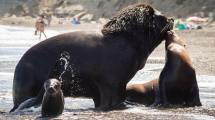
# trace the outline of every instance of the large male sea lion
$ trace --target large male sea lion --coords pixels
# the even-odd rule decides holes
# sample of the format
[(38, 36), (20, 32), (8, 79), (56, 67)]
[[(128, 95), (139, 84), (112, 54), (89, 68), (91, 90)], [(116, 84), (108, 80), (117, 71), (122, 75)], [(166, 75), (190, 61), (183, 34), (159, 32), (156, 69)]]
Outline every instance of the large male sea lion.
[(62, 114), (64, 107), (64, 98), (63, 93), (61, 89), (61, 82), (59, 80), (55, 79), (48, 79), (44, 84), (45, 92), (43, 96), (42, 104), (42, 108), (41, 113), (42, 113), (42, 117), (46, 117), (55, 116)]
[(168, 106), (169, 104), (178, 105), (182, 105), (190, 107), (195, 106), (201, 106), (200, 98), (199, 97), (199, 90), (196, 78), (195, 70), (192, 65), (192, 63), (187, 51), (186, 52), (184, 41), (173, 31), (168, 31), (167, 34), (165, 46), (166, 50), (166, 62), (164, 67), (160, 75), (159, 79), (159, 83), (158, 96), (156, 96), (155, 103), (152, 105), (157, 105)]
[[(11, 112), (18, 107), (20, 103), (21, 103), (27, 99), (37, 96), (44, 83), (48, 78), (48, 75), (55, 63), (57, 56), (63, 51), (67, 51), (70, 55), (70, 61), (71, 67), (70, 72), (75, 74), (65, 74), (65, 81), (62, 86), (65, 85), (66, 90), (62, 88), (64, 96), (71, 96), (75, 94), (77, 96), (84, 96), (91, 97), (94, 101), (96, 109), (105, 110), (111, 109), (120, 104), (125, 100), (126, 94), (126, 85), (136, 73), (139, 70), (143, 68), (148, 57), (151, 53), (164, 39), (166, 32), (172, 28), (173, 24), (172, 20), (168, 19), (150, 6), (142, 4), (137, 4), (126, 8), (121, 11), (106, 24), (104, 26), (102, 30), (102, 34), (95, 33), (91, 34), (83, 32), (75, 32), (59, 35), (48, 39), (39, 43), (28, 50), (23, 56), (17, 65), (15, 71), (13, 83), (13, 96), (14, 106)], [(77, 87), (78, 93), (71, 90), (71, 84), (75, 87)], [(74, 84), (78, 82), (79, 88)], [(67, 83), (71, 83), (68, 86)]]

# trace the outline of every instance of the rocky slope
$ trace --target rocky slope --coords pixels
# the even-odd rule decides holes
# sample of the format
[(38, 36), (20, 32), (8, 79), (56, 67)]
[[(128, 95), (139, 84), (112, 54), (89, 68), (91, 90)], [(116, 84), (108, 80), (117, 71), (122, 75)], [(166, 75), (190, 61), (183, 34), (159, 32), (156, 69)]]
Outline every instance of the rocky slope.
[(92, 15), (93, 19), (97, 19), (101, 17), (105, 17), (108, 18), (120, 9), (130, 4), (136, 3), (140, 2), (150, 4), (159, 10), (160, 10), (166, 14), (171, 16), (180, 17), (180, 16), (185, 17), (189, 15), (200, 14), (198, 15), (204, 16), (208, 16), (208, 14), (214, 14), (215, 12), (215, 0), (1, 0), (0, 3), (0, 15), (3, 16), (9, 16), (14, 14), (17, 16), (21, 16), (25, 15), (30, 16), (35, 16), (42, 13), (47, 11), (56, 16), (71, 16), (71, 17), (78, 14), (82, 12), (86, 12)]

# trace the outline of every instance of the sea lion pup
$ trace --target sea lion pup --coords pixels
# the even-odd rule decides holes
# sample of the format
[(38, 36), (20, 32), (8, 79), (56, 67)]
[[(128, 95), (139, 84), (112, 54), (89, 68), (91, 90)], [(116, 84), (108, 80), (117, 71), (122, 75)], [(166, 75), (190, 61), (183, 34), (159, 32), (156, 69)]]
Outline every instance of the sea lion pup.
[[(68, 52), (64, 51), (60, 54), (60, 55), (58, 59), (57, 59), (55, 64), (53, 68), (51, 69), (49, 75), (48, 73), (48, 78), (55, 78), (61, 81), (64, 81), (62, 80), (62, 76), (66, 71), (67, 67), (69, 66), (69, 62), (70, 56)], [(41, 105), (44, 95), (45, 91), (44, 87), (43, 86), (37, 96), (30, 98), (21, 103), (16, 109), (13, 110), (15, 111), (11, 111), (9, 112), (15, 113), (27, 108), (29, 108), (33, 106), (36, 107), (40, 105)]]
[(55, 79), (47, 79), (49, 80), (45, 81), (44, 86), (45, 91), (42, 102), (42, 109), (41, 114), (42, 112), (42, 117), (46, 117), (55, 116), (62, 114), (64, 107), (64, 98), (63, 93), (61, 89), (61, 82), (59, 80)]
[(158, 106), (160, 105), (165, 107), (171, 104), (174, 105), (183, 105), (186, 107), (201, 106), (201, 104), (199, 96), (199, 90), (196, 78), (196, 76), (194, 68), (193, 68), (191, 60), (185, 48), (185, 44), (183, 40), (173, 31), (168, 31), (167, 33), (165, 46), (166, 50), (166, 62), (164, 67), (159, 77), (159, 89), (156, 91), (158, 95), (156, 95), (155, 104), (154, 102), (153, 106)]
[(152, 80), (142, 84), (128, 84), (126, 88), (126, 101), (130, 103), (131, 102), (139, 103), (144, 105), (148, 106), (154, 103), (156, 91), (156, 89), (158, 86), (158, 79), (153, 79), (155, 80)]

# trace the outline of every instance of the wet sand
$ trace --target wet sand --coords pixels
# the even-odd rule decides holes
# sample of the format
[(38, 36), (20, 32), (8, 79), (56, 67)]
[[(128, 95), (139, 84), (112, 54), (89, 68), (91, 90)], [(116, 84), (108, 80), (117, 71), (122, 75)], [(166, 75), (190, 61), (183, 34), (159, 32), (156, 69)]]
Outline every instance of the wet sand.
[[(144, 106), (139, 105), (135, 106), (130, 106), (134, 108), (133, 109), (127, 110), (114, 111), (106, 112), (96, 112), (92, 110), (84, 109), (75, 110), (69, 109), (64, 110), (63, 114), (60, 116), (51, 119), (74, 120), (101, 120), (99, 119), (108, 120), (154, 120), (156, 119), (165, 120), (210, 120), (215, 119), (215, 109), (213, 108), (200, 107), (190, 108), (181, 108), (163, 109), (159, 109), (147, 108)], [(40, 112), (28, 112), (30, 113), (24, 112), (26, 113), (21, 113), (17, 115), (11, 115), (7, 113), (0, 116), (0, 119), (4, 120), (5, 119), (13, 119), (17, 120), (22, 119), (41, 119), (40, 116)]]

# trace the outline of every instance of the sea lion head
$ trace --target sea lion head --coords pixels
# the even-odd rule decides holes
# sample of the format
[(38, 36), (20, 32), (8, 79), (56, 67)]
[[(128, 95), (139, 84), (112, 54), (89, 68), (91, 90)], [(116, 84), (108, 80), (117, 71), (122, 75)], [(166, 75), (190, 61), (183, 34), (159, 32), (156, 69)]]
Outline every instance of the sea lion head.
[(60, 93), (61, 89), (61, 82), (59, 80), (52, 78), (53, 79), (48, 79), (44, 84), (44, 86), (45, 90), (48, 95), (53, 95), (58, 94), (59, 91)]
[(105, 24), (102, 30), (103, 35), (106, 36), (110, 36), (108, 35), (114, 36), (119, 35), (123, 35), (130, 40), (139, 51), (140, 49), (147, 54), (149, 54), (163, 41), (167, 31), (172, 30), (173, 28), (173, 21), (175, 21), (171, 18), (168, 18), (162, 14), (160, 12), (149, 5), (143, 4), (134, 4), (136, 5), (131, 5), (123, 9), (110, 19), (110, 21)]
[(186, 47), (186, 43), (184, 39), (178, 36), (175, 31), (171, 30), (172, 31), (167, 31), (166, 41), (168, 44), (173, 43), (179, 44), (181, 46)]

